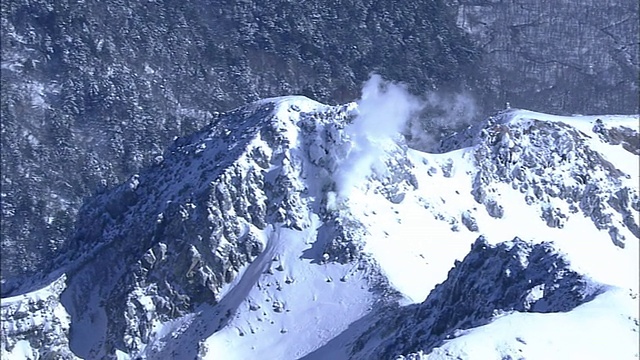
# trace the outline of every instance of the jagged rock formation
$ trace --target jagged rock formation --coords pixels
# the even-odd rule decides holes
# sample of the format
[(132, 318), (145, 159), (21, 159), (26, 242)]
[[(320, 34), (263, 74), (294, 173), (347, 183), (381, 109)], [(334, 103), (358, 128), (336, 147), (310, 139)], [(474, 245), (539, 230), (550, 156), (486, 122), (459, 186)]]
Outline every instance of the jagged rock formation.
[[(141, 351), (152, 335), (154, 325), (186, 315), (203, 303), (216, 304), (222, 286), (234, 280), (240, 270), (255, 259), (263, 250), (265, 245), (259, 235), (269, 224), (280, 223), (287, 227), (301, 229), (308, 226), (301, 196), (300, 166), (289, 152), (292, 145), (279, 118), (273, 115), (274, 103), (267, 101), (222, 115), (211, 125), (188, 137), (180, 139), (164, 155), (159, 164), (110, 193), (100, 195), (87, 204), (79, 220), (79, 231), (69, 249), (78, 254), (86, 265), (79, 269), (69, 288), (77, 319), (84, 319), (87, 313), (97, 309), (82, 309), (81, 304), (89, 304), (93, 293), (86, 288), (86, 282), (102, 275), (97, 297), (104, 299), (104, 310), (108, 321), (105, 345), (92, 344), (93, 356), (112, 356), (117, 348), (132, 354)], [(95, 258), (85, 258), (93, 249), (100, 249)], [(105, 275), (105, 267), (119, 264)]]
[[(601, 286), (570, 269), (568, 261), (556, 251), (551, 243), (532, 244), (517, 238), (492, 246), (481, 236), (472, 244), (470, 253), (461, 261), (457, 261), (449, 273), (446, 281), (435, 287), (424, 302), (399, 309), (391, 315), (385, 315), (357, 339), (352, 349), (352, 359), (391, 359), (400, 355), (420, 352), (428, 353), (444, 340), (452, 337), (458, 331), (480, 326), (503, 314), (511, 312), (566, 312), (598, 295)], [(368, 347), (368, 342), (375, 338), (375, 345)]]
[[(333, 133), (338, 138), (317, 139), (298, 149), (288, 116), (277, 113), (283, 111), (297, 118), (301, 110), (296, 106), (280, 105), (280, 101), (267, 100), (220, 115), (213, 123), (195, 134), (177, 140), (154, 166), (111, 191), (102, 193), (87, 201), (81, 210), (77, 224), (78, 231), (64, 252), (63, 261), (71, 264), (68, 273), (71, 278), (63, 300), (73, 319), (71, 349), (83, 357), (115, 356), (116, 348), (129, 354), (140, 353), (153, 336), (158, 325), (187, 315), (203, 304), (215, 305), (219, 301), (221, 288), (235, 279), (240, 271), (261, 254), (265, 247), (262, 231), (275, 224), (299, 230), (309, 227), (309, 185), (302, 180), (309, 177), (327, 176), (323, 189), (335, 187), (329, 175), (339, 163), (314, 164), (320, 169), (303, 169), (303, 159), (318, 148), (337, 152), (344, 143), (339, 132)], [(324, 229), (318, 236), (327, 258), (315, 260), (348, 263), (360, 259), (362, 228), (356, 220), (338, 216), (315, 205), (316, 210), (325, 218)], [(350, 109), (346, 107), (336, 107), (317, 112), (308, 111), (300, 117), (302, 123), (343, 127)], [(105, 325), (93, 336), (74, 343), (74, 335), (88, 327), (96, 327), (96, 319), (103, 319)]]
[(608, 128), (603, 124), (602, 120), (598, 119), (592, 130), (598, 134), (599, 138), (603, 141), (609, 144), (616, 145), (621, 144), (624, 149), (636, 155), (640, 155), (640, 139), (637, 134), (636, 130), (624, 126)]
[(66, 276), (62, 276), (46, 287), (31, 294), (20, 295), (15, 297), (2, 299), (1, 312), (2, 331), (0, 337), (2, 349), (2, 359), (13, 359), (24, 358), (33, 359), (78, 359), (69, 349), (68, 337), (69, 325), (69, 316), (60, 302), (60, 294), (64, 291)]
[[(637, 188), (621, 182), (630, 179), (630, 175), (619, 170), (594, 149), (591, 136), (565, 123), (537, 120), (534, 116), (515, 119), (507, 112), (491, 118), (484, 124), (471, 127), (449, 139), (443, 145), (444, 149), (459, 146), (477, 144), (474, 155), (479, 169), (475, 176), (472, 194), (477, 202), (484, 205), (490, 215), (499, 219), (503, 214), (503, 207), (495, 195), (499, 193), (498, 183), (505, 183), (522, 193), (527, 204), (540, 206), (542, 218), (548, 226), (562, 228), (568, 215), (580, 212), (591, 219), (599, 230), (608, 230), (616, 246), (624, 247), (624, 237), (619, 235), (618, 227), (626, 227), (636, 237), (640, 237), (639, 227), (634, 215), (640, 208), (640, 197)], [(619, 145), (634, 155), (638, 152), (631, 146), (639, 140), (637, 131), (624, 126), (604, 126), (601, 120), (597, 120), (593, 130), (604, 143)]]
[[(547, 244), (532, 244), (518, 240), (495, 247), (478, 238), (465, 260), (448, 273), (448, 278), (421, 304), (400, 308), (396, 303), (407, 289), (397, 284), (398, 267), (419, 259), (421, 270), (440, 255), (418, 250), (424, 232), (430, 242), (450, 241), (451, 246), (466, 245), (500, 221), (510, 220), (514, 204), (503, 201), (508, 194), (516, 205), (540, 215), (515, 224), (528, 232), (540, 227), (558, 230), (586, 216), (581, 226), (593, 226), (591, 245), (614, 247), (607, 239), (603, 246), (599, 229), (625, 254), (636, 249), (638, 193), (630, 184), (630, 171), (610, 155), (638, 156), (627, 148), (638, 138), (631, 128), (619, 126), (635, 119), (606, 118), (591, 129), (588, 119), (555, 118), (519, 110), (504, 112), (443, 142), (448, 154), (428, 154), (409, 149), (397, 132), (375, 138), (361, 121), (366, 113), (358, 104), (326, 106), (299, 96), (263, 100), (214, 117), (209, 125), (187, 137), (179, 138), (152, 165), (120, 185), (87, 199), (79, 214), (74, 236), (68, 241), (61, 256), (30, 283), (14, 285), (19, 295), (3, 308), (3, 322), (20, 325), (19, 331), (3, 330), (2, 347), (7, 351), (24, 348), (42, 356), (54, 351), (64, 357), (101, 358), (210, 357), (229, 343), (250, 344), (277, 357), (302, 357), (323, 346), (355, 321), (377, 319), (349, 350), (355, 357), (393, 356), (432, 348), (457, 329), (479, 326), (493, 319), (494, 311), (567, 312), (599, 292)], [(33, 299), (61, 275), (45, 305), (17, 312), (14, 305), (21, 296)], [(456, 255), (452, 252), (442, 256), (447, 266), (427, 268), (443, 280)], [(20, 323), (23, 316), (51, 319), (53, 326), (42, 329), (39, 321)], [(381, 260), (385, 252), (398, 254), (400, 265)], [(420, 235), (413, 250), (397, 244)], [(237, 357), (257, 355), (234, 348)], [(414, 221), (410, 231), (403, 231), (404, 221)], [(379, 345), (371, 336), (385, 339)]]

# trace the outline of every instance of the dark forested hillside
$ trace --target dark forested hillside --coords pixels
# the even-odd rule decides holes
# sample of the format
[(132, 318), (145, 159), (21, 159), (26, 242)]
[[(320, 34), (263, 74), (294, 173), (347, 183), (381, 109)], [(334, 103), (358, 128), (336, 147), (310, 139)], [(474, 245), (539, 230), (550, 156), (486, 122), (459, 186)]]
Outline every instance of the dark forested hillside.
[(568, 114), (638, 113), (639, 99), (638, 88), (640, 64), (640, 27), (638, 2), (633, 0), (541, 1), (535, 0), (493, 1), (459, 0), (457, 22), (481, 49), (482, 57), (476, 76), (483, 79), (486, 87), (482, 92), (483, 102), (508, 101), (514, 106), (540, 111)]

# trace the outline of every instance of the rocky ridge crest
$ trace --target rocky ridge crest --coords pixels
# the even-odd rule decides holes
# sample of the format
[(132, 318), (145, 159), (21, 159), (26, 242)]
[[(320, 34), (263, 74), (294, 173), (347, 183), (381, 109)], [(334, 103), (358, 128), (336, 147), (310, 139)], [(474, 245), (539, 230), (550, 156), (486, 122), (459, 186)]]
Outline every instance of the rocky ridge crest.
[[(80, 212), (76, 227), (77, 231), (53, 269), (46, 269), (45, 273), (66, 274), (66, 285), (53, 296), (61, 302), (33, 312), (63, 319), (56, 309), (64, 307), (70, 316), (70, 328), (61, 319), (50, 343), (42, 347), (38, 324), (24, 325), (19, 332), (7, 332), (2, 340), (5, 350), (23, 338), (42, 356), (57, 348), (65, 359), (76, 355), (87, 358), (114, 358), (118, 352), (134, 357), (154, 353), (146, 347), (153, 344), (162, 325), (191, 316), (203, 305), (215, 306), (225, 297), (225, 289), (266, 249), (268, 236), (276, 226), (299, 230), (312, 226), (311, 215), (321, 220), (313, 248), (314, 263), (353, 263), (370, 268), (371, 288), (386, 295), (395, 295), (373, 258), (363, 252), (368, 229), (350, 209), (349, 201), (341, 193), (338, 175), (353, 148), (353, 135), (347, 128), (358, 115), (357, 105), (325, 106), (302, 97), (267, 99), (214, 117), (210, 124), (194, 134), (177, 140), (150, 168), (130, 178), (127, 182), (88, 199)], [(626, 245), (622, 229), (638, 237), (638, 226), (634, 216), (640, 208), (637, 189), (629, 186), (627, 176), (593, 149), (590, 136), (566, 123), (523, 118), (514, 112), (504, 112), (445, 141), (442, 148), (449, 151), (466, 147), (475, 156), (471, 196), (495, 218), (502, 218), (503, 205), (498, 195), (505, 186), (519, 191), (527, 204), (541, 208), (541, 220), (550, 227), (561, 228), (568, 216), (581, 212), (593, 221), (597, 228), (608, 231), (617, 247)], [(568, 268), (568, 263), (547, 244), (532, 245), (519, 240), (492, 247), (480, 237), (463, 263), (456, 265), (445, 282), (420, 307), (391, 308), (379, 328), (387, 321), (405, 329), (404, 319), (415, 315), (436, 332), (412, 330), (423, 325), (408, 325), (401, 335), (375, 351), (390, 356), (430, 348), (459, 328), (468, 328), (490, 320), (494, 311), (566, 311), (596, 295), (588, 280)], [(413, 165), (403, 140), (383, 149), (384, 168), (369, 173), (359, 185), (384, 197), (390, 205), (405, 202), (405, 196), (419, 188)], [(633, 144), (638, 135), (631, 130), (601, 125), (593, 130), (609, 144)], [(498, 258), (510, 272), (533, 281), (530, 287), (506, 273), (498, 273), (488, 259)], [(462, 222), (471, 232), (482, 231), (469, 211), (462, 211)], [(473, 294), (492, 305), (486, 308), (475, 307), (476, 299), (460, 299), (461, 294)], [(492, 282), (500, 284), (499, 291), (514, 295), (503, 298), (487, 290)], [(449, 178), (456, 164), (444, 161), (441, 167), (444, 178)], [(20, 317), (3, 306), (3, 320), (12, 322)], [(488, 282), (474, 275), (470, 268), (480, 268), (492, 281)], [(16, 289), (30, 298), (37, 296), (36, 287)], [(554, 294), (563, 294), (576, 301), (562, 303)], [(449, 304), (458, 304), (464, 311), (453, 311)], [(453, 283), (466, 284), (464, 293), (459, 290)], [(359, 344), (366, 344), (369, 335), (363, 334)], [(79, 336), (89, 328), (91, 337)], [(181, 337), (182, 328), (170, 336)], [(524, 260), (514, 264), (511, 256)], [(440, 311), (451, 316), (438, 318)], [(363, 353), (355, 346), (354, 355)], [(451, 221), (450, 214), (440, 220)], [(226, 324), (223, 316), (219, 328)]]
[[(469, 254), (461, 261), (456, 261), (454, 268), (450, 270), (446, 281), (436, 286), (423, 302), (387, 312), (354, 342), (351, 355), (353, 359), (381, 358), (393, 358), (404, 359), (403, 354), (416, 357), (420, 352), (427, 353), (447, 339), (458, 336), (466, 329), (483, 325), (510, 312), (536, 312), (545, 313), (569, 311), (577, 306), (594, 298), (603, 287), (571, 269), (570, 264), (550, 243), (531, 244), (518, 238), (495, 245), (490, 244), (481, 235), (471, 247)], [(372, 339), (381, 339), (373, 342), (374, 346), (367, 344)]]

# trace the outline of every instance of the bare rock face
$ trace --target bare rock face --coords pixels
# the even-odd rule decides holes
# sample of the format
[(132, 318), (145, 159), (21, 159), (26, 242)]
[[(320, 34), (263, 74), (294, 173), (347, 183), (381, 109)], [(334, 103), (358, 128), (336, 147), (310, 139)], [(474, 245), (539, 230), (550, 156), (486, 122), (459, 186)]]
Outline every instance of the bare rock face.
[(639, 27), (637, 2), (632, 0), (618, 1), (564, 1), (542, 2), (531, 0), (505, 1), (489, 0), (485, 1), (459, 0), (457, 4), (458, 12), (457, 22), (482, 50), (482, 78), (488, 79), (487, 94), (497, 95), (500, 103), (510, 102), (513, 106), (562, 113), (635, 113), (639, 110), (638, 96), (639, 47), (638, 40)]
[[(155, 324), (184, 316), (203, 303), (215, 304), (218, 300), (221, 287), (235, 279), (240, 269), (255, 259), (263, 250), (264, 244), (256, 234), (270, 223), (277, 222), (293, 228), (306, 227), (298, 187), (299, 168), (289, 163), (285, 153), (290, 145), (277, 120), (272, 118), (274, 104), (266, 102), (242, 108), (223, 115), (218, 121), (186, 138), (178, 139), (164, 155), (160, 163), (115, 189), (88, 201), (81, 214), (79, 230), (67, 253), (81, 263), (73, 273), (67, 293), (63, 297), (65, 304), (72, 309), (72, 332), (91, 322), (91, 314), (103, 314), (107, 322), (103, 341), (96, 336), (91, 344), (71, 343), (72, 349), (82, 356), (95, 357), (114, 356), (117, 348), (132, 354), (141, 351), (152, 336)], [(95, 279), (100, 286), (89, 286)]]
[[(158, 325), (193, 314), (198, 306), (219, 304), (223, 286), (232, 282), (243, 268), (254, 261), (266, 249), (262, 231), (275, 224), (287, 228), (301, 230), (310, 226), (309, 190), (304, 179), (330, 173), (337, 165), (331, 162), (314, 164), (315, 169), (303, 169), (303, 164), (315, 149), (338, 149), (342, 146), (339, 129), (334, 129), (336, 138), (310, 137), (311, 141), (301, 144), (296, 143), (297, 125), (291, 118), (302, 118), (300, 128), (314, 124), (319, 127), (330, 124), (340, 127), (349, 119), (346, 107), (323, 107), (315, 113), (301, 113), (300, 109), (290, 108), (285, 111), (296, 115), (282, 115), (283, 110), (277, 101), (264, 100), (221, 115), (213, 123), (190, 136), (176, 140), (157, 164), (119, 186), (88, 200), (81, 210), (77, 226), (78, 230), (65, 252), (70, 279), (61, 300), (72, 316), (70, 350), (84, 358), (115, 358), (120, 351), (133, 356), (142, 352), (155, 336)], [(314, 207), (324, 223), (322, 245), (328, 261), (351, 262), (360, 259), (362, 227), (357, 221), (321, 207)], [(77, 336), (85, 328), (92, 329), (92, 336)], [(327, 176), (324, 187), (335, 186)]]
[(469, 231), (477, 232), (479, 230), (476, 219), (473, 217), (469, 211), (466, 211), (462, 213), (461, 218), (462, 223), (466, 226)]
[[(521, 192), (527, 204), (539, 206), (542, 220), (550, 227), (562, 228), (569, 214), (580, 211), (593, 222), (599, 230), (608, 230), (616, 246), (624, 247), (624, 236), (619, 233), (618, 229), (627, 227), (635, 236), (640, 237), (638, 226), (633, 214), (640, 205), (640, 198), (637, 188), (626, 186), (620, 181), (627, 176), (604, 158), (588, 144), (589, 136), (565, 123), (538, 120), (534, 119), (512, 121), (508, 112), (489, 120), (479, 132), (479, 136), (473, 140), (470, 134), (460, 134), (459, 138), (478, 143), (474, 155), (479, 168), (474, 180), (472, 194), (477, 202), (484, 205), (490, 215), (499, 219), (503, 214), (502, 206), (496, 196), (498, 183), (505, 183)], [(621, 144), (620, 134), (625, 134), (626, 143), (637, 141), (638, 133), (631, 129), (615, 126), (607, 128), (602, 126), (596, 133), (604, 138), (603, 142)], [(565, 206), (561, 208), (553, 205), (555, 199), (561, 199)]]
[(626, 127), (621, 127), (607, 128), (599, 118), (593, 128), (593, 131), (598, 134), (601, 140), (607, 143), (614, 145), (621, 144), (624, 149), (636, 155), (640, 155), (640, 139), (636, 130)]
[[(31, 344), (31, 348), (50, 350), (59, 346), (70, 355), (74, 353), (83, 358), (114, 358), (123, 353), (134, 356), (143, 352), (156, 335), (158, 325), (192, 315), (198, 306), (219, 304), (223, 286), (232, 282), (244, 268), (261, 255), (265, 248), (264, 232), (277, 223), (279, 227), (300, 230), (310, 227), (310, 212), (315, 212), (324, 224), (320, 232), (318, 260), (345, 263), (360, 260), (364, 230), (358, 220), (327, 207), (326, 190), (336, 187), (330, 175), (339, 165), (340, 156), (328, 152), (341, 151), (347, 144), (342, 129), (351, 118), (349, 106), (328, 107), (305, 99), (298, 101), (315, 110), (305, 113), (295, 106), (287, 109), (276, 100), (265, 100), (219, 115), (212, 123), (192, 135), (177, 139), (154, 165), (120, 185), (86, 200), (79, 213), (74, 237), (68, 241), (58, 265), (69, 275), (65, 289), (64, 283), (51, 297), (56, 303), (48, 307), (29, 309), (24, 316), (54, 318), (56, 305), (71, 319), (53, 336), (55, 343)], [(402, 170), (391, 178), (379, 180), (395, 189), (388, 196), (396, 198), (408, 184), (409, 172), (405, 165), (398, 163)], [(4, 349), (10, 349), (28, 333), (41, 334), (36, 326), (28, 326), (18, 332), (3, 332)], [(3, 317), (10, 323), (19, 322), (22, 313), (3, 307)], [(308, 189), (307, 177), (323, 189)], [(296, 138), (299, 130), (305, 134), (304, 141)], [(308, 203), (317, 197), (317, 205)], [(47, 278), (37, 280), (47, 284)]]

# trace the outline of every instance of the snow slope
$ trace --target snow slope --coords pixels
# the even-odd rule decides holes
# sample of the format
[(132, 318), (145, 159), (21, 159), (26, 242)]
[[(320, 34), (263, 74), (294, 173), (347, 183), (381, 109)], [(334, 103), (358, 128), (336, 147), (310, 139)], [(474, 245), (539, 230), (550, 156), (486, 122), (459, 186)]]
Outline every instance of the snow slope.
[[(495, 243), (518, 236), (536, 243), (551, 241), (560, 252), (567, 254), (573, 268), (599, 283), (611, 285), (612, 293), (638, 292), (638, 244), (633, 234), (626, 228), (619, 230), (629, 239), (623, 248), (614, 246), (608, 232), (598, 229), (590, 218), (579, 212), (567, 217), (561, 228), (545, 225), (540, 207), (527, 204), (522, 193), (508, 184), (494, 183), (496, 196), (504, 208), (504, 215), (500, 218), (493, 217), (471, 196), (477, 171), (476, 148), (470, 147), (442, 154), (428, 154), (408, 149), (391, 137), (376, 144), (385, 150), (384, 156), (346, 198), (337, 195), (337, 204), (332, 205), (341, 216), (356, 219), (365, 230), (363, 252), (375, 260), (392, 287), (404, 296), (403, 305), (421, 302), (438, 283), (445, 281), (452, 264), (466, 255), (469, 246), (480, 233)], [(251, 311), (241, 312), (230, 327), (213, 335), (206, 343), (210, 353), (223, 353), (232, 358), (253, 358), (258, 354), (270, 353), (279, 358), (297, 358), (316, 348), (358, 319), (362, 319), (367, 312), (361, 305), (344, 302), (344, 296), (352, 298), (362, 295), (343, 295), (339, 292), (329, 293), (329, 298), (342, 305), (332, 308), (321, 302), (315, 305), (317, 286), (322, 287), (322, 280), (331, 270), (327, 268), (301, 290), (307, 297), (281, 292), (288, 306), (308, 309), (295, 315), (295, 322), (307, 331), (295, 331), (300, 336), (251, 336), (251, 328), (260, 328), (259, 314), (251, 319)], [(516, 128), (534, 126), (531, 121), (561, 122), (578, 130), (588, 146), (621, 169), (627, 175), (611, 186), (629, 186), (638, 193), (632, 181), (638, 177), (637, 157), (617, 145), (603, 144), (592, 130), (596, 117), (558, 117), (524, 111), (510, 113), (509, 126)], [(637, 319), (637, 312), (629, 311), (629, 299), (619, 299), (607, 292), (599, 302), (613, 301), (610, 307), (596, 316), (605, 317), (618, 307), (619, 301), (626, 301), (627, 306), (618, 310), (630, 319)], [(607, 328), (628, 341), (622, 352), (633, 353), (633, 333), (623, 330), (635, 329), (632, 322)], [(331, 343), (313, 354), (321, 358), (350, 357), (348, 350), (336, 352)], [(638, 120), (633, 117), (603, 117), (607, 125), (632, 127)], [(554, 334), (550, 340), (563, 351), (572, 351), (576, 344)], [(531, 324), (531, 333), (539, 330), (545, 317), (537, 314), (523, 315)], [(461, 219), (464, 211), (472, 215), (479, 231), (471, 231), (464, 226)], [(258, 295), (261, 291), (254, 290), (250, 298), (261, 307), (270, 306)], [(568, 324), (582, 316), (582, 307), (569, 317), (556, 316), (560, 323), (565, 317)], [(553, 206), (568, 208), (563, 199), (546, 198)], [(531, 350), (529, 354), (533, 358), (547, 358), (548, 353)], [(326, 322), (342, 324), (329, 333), (326, 329)], [(272, 328), (291, 329), (293, 324), (285, 325), (284, 319)], [(393, 179), (394, 175), (407, 170), (409, 178)], [(389, 188), (402, 198), (390, 201)], [(358, 286), (358, 277), (347, 282)], [(543, 332), (533, 339), (546, 338)], [(558, 168), (557, 172), (570, 171)], [(486, 344), (484, 337), (479, 343)]]
[(613, 288), (598, 296), (593, 300), (565, 313), (527, 313), (517, 312), (499, 317), (487, 325), (459, 332), (454, 339), (448, 340), (441, 346), (436, 348), (429, 354), (421, 354), (421, 359), (438, 360), (462, 358), (467, 359), (502, 359), (508, 356), (513, 358), (538, 359), (634, 359), (639, 357), (638, 344), (639, 337), (637, 293), (630, 296), (628, 290)]
[(266, 272), (261, 274), (256, 286), (251, 290), (233, 319), (228, 326), (211, 336), (204, 344), (213, 357), (217, 354), (224, 354), (227, 359), (242, 359), (259, 358), (265, 353), (274, 358), (298, 358), (310, 352), (344, 330), (348, 324), (365, 315), (371, 307), (374, 299), (368, 290), (367, 275), (365, 269), (359, 270), (357, 264), (311, 264), (311, 259), (298, 258), (309, 245), (308, 240), (314, 237), (314, 231), (299, 233), (290, 230), (280, 229), (276, 235), (274, 253), (276, 261), (268, 260), (272, 264), (266, 264)]
[[(638, 241), (629, 241), (625, 250), (613, 246), (606, 231), (598, 230), (590, 219), (579, 213), (569, 216), (563, 228), (549, 227), (540, 221), (541, 210), (525, 203), (523, 194), (508, 184), (494, 183), (496, 196), (504, 207), (503, 218), (491, 217), (470, 195), (476, 170), (473, 148), (466, 148), (443, 154), (428, 154), (408, 149), (407, 155), (413, 166), (412, 172), (417, 180), (417, 189), (407, 192), (401, 204), (390, 204), (373, 186), (353, 194), (349, 201), (351, 210), (365, 225), (371, 235), (367, 239), (365, 249), (373, 254), (394, 286), (414, 302), (422, 301), (435, 284), (441, 282), (455, 259), (461, 259), (466, 253), (469, 245), (481, 232), (491, 241), (500, 241), (518, 236), (536, 242), (553, 241), (560, 250), (570, 254), (574, 267), (582, 269), (595, 279), (604, 283), (638, 289)], [(588, 138), (588, 145), (629, 176), (621, 177), (619, 186), (629, 186), (637, 195), (638, 157), (619, 146), (601, 143), (591, 130), (597, 117), (559, 117), (525, 111), (518, 111), (512, 114), (511, 125), (519, 127), (531, 119), (563, 122), (583, 132)], [(616, 125), (638, 128), (638, 117), (600, 117)], [(470, 212), (477, 222), (478, 232), (471, 232), (459, 222), (464, 211)], [(560, 198), (550, 198), (551, 205), (566, 208), (566, 203)], [(405, 276), (407, 273), (430, 274), (422, 277)], [(624, 229), (627, 238), (636, 238), (628, 230)], [(638, 212), (634, 211), (634, 220), (638, 223)], [(557, 174), (570, 171), (558, 168)], [(446, 167), (451, 164), (446, 175), (442, 169)]]
[[(63, 275), (47, 286), (27, 294), (1, 299), (1, 310), (2, 330), (1, 334), (2, 348), (1, 355), (3, 359), (36, 359), (40, 357), (40, 349), (45, 348), (49, 356), (71, 359), (75, 358), (68, 348), (69, 315), (60, 303), (59, 297), (65, 286), (65, 276)], [(32, 346), (36, 343), (40, 346)]]
[[(513, 333), (522, 326), (530, 327), (527, 331), (538, 343), (551, 344), (552, 348), (531, 346), (525, 358), (541, 359), (574, 357), (583, 339), (601, 336), (602, 340), (594, 342), (581, 353), (591, 355), (579, 358), (624, 358), (638, 353), (638, 237), (629, 228), (619, 227), (627, 240), (622, 247), (613, 245), (610, 232), (598, 228), (593, 219), (578, 211), (568, 214), (561, 226), (548, 226), (541, 221), (545, 206), (566, 209), (572, 205), (560, 196), (541, 196), (542, 207), (526, 201), (523, 192), (511, 183), (494, 182), (486, 185), (503, 209), (501, 216), (493, 216), (472, 197), (464, 196), (472, 193), (479, 160), (473, 156), (482, 144), (474, 146), (439, 155), (408, 151), (418, 185), (416, 189), (407, 193), (401, 204), (388, 205), (375, 191), (364, 190), (360, 197), (352, 197), (353, 205), (361, 210), (363, 222), (371, 234), (365, 247), (379, 262), (390, 283), (407, 296), (409, 303), (421, 302), (437, 283), (444, 281), (454, 261), (462, 259), (474, 238), (480, 233), (493, 243), (518, 236), (534, 243), (549, 241), (569, 259), (572, 268), (599, 283), (610, 285), (612, 290), (598, 297), (598, 304), (586, 304), (565, 315), (512, 314), (499, 322), (480, 327), (468, 341), (465, 335), (435, 350), (431, 358), (503, 358), (505, 349), (501, 342), (503, 337)], [(509, 114), (504, 124), (512, 129), (522, 129), (550, 122), (564, 124), (577, 131), (579, 139), (622, 172), (614, 178), (606, 168), (598, 167), (589, 172), (608, 194), (625, 187), (630, 191), (637, 207), (630, 211), (634, 223), (638, 225), (638, 156), (617, 144), (604, 143), (594, 130), (598, 118), (608, 127), (638, 128), (638, 117), (559, 117), (519, 110)], [(549, 182), (545, 177), (560, 176), (570, 183), (576, 162), (554, 162), (535, 174), (539, 183)], [(354, 358), (350, 350), (337, 351), (330, 346), (317, 352), (311, 358)], [(565, 323), (575, 331), (568, 337), (539, 330), (547, 326), (565, 329)], [(478, 230), (473, 233), (459, 223), (464, 212), (470, 213)], [(334, 345), (353, 349), (356, 337), (351, 340), (336, 341)], [(581, 324), (586, 323), (597, 327), (592, 331), (581, 331)], [(620, 338), (621, 348), (613, 349), (611, 341)], [(362, 324), (360, 332), (371, 331), (371, 327)], [(593, 315), (593, 319), (583, 319), (584, 313)], [(594, 354), (609, 354), (603, 357)]]

